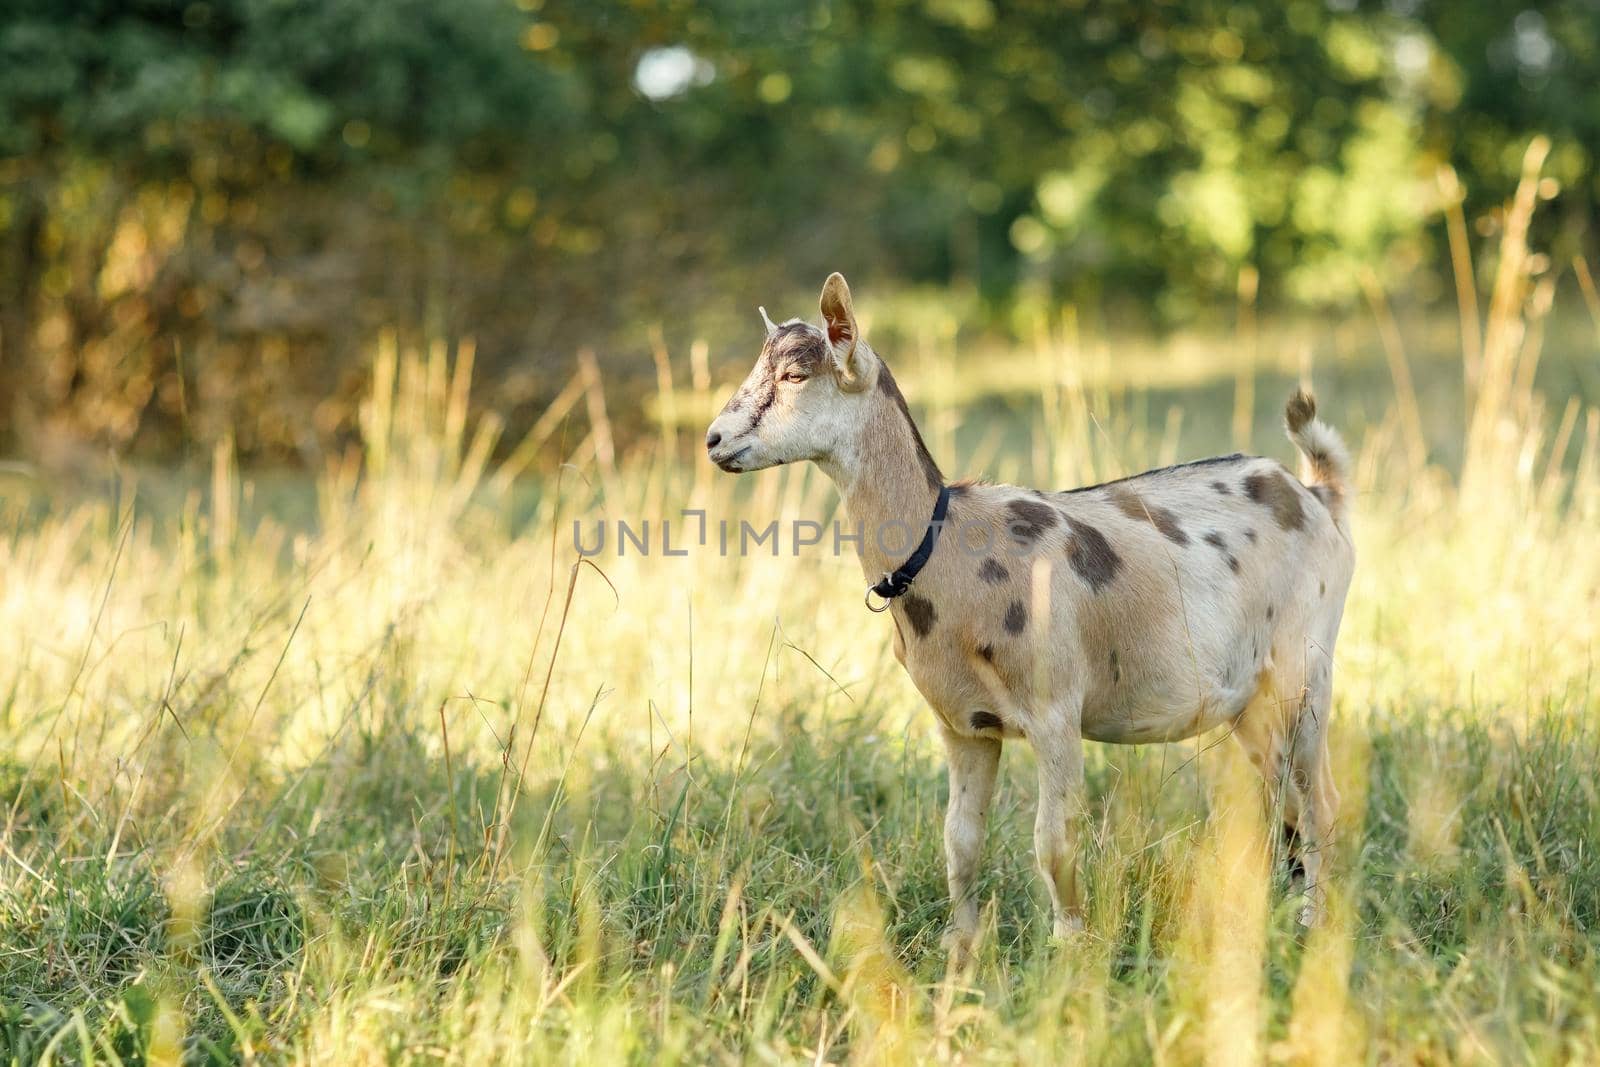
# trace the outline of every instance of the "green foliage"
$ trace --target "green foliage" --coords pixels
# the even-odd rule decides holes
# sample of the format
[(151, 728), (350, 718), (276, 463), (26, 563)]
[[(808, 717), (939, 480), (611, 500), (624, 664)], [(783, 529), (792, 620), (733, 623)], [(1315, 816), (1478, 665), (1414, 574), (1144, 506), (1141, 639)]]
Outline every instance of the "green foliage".
[(997, 326), (1007, 305), (1068, 302), (1168, 323), (1218, 315), (1241, 286), (1270, 304), (1334, 305), (1356, 298), (1366, 272), (1423, 300), (1449, 289), (1438, 225), (1440, 167), (1451, 164), (1468, 192), (1467, 213), (1489, 231), (1532, 133), (1553, 139), (1540, 239), (1563, 265), (1580, 246), (1597, 197), (1600, 31), (1588, 0), (1563, 0), (1518, 12), (1499, 4), (1253, 3), (993, 3), (989, 0), (714, 0), (708, 3), (293, 0), (0, 0), (0, 448), (47, 451), (50, 435), (163, 455), (228, 437), (249, 454), (311, 463), (349, 438), (362, 350), (387, 325), (420, 337), (472, 333), (508, 420), (525, 425), (560, 386), (541, 373), (579, 346), (617, 341), (610, 369), (631, 365), (651, 322), (684, 333), (726, 323), (713, 309), (772, 301), (834, 270), (978, 291)]
[[(215, 2), (86, 3), (69, 5), (8, 0), (0, 19), (0, 153), (36, 158), (77, 150), (148, 172), (165, 163), (183, 165), (208, 139), (226, 143), (244, 133), (292, 149), (309, 165), (328, 167), (385, 160), (411, 162), (413, 152), (435, 148), (462, 162), (508, 150), (537, 130), (559, 128), (572, 106), (562, 77), (545, 64), (530, 62), (518, 39), (525, 20), (513, 6), (493, 0), (470, 0), (444, 5), (413, 1), (369, 5), (351, 0), (219, 0)], [(339, 159), (348, 148), (361, 150), (357, 159)]]

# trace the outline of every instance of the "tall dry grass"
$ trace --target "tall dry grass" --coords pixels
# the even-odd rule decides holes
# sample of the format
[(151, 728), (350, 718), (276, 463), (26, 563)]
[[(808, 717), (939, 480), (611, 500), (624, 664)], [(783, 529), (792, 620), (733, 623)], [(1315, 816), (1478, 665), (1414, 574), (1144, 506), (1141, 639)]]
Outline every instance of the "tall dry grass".
[[(824, 553), (722, 557), (712, 546), (662, 556), (659, 523), (690, 507), (731, 522), (830, 518), (835, 497), (817, 474), (798, 467), (730, 480), (698, 457), (698, 429), (721, 400), (702, 345), (683, 364), (657, 345), (659, 437), (619, 453), (601, 378), (588, 358), (526, 440), (506, 447), (494, 421), (470, 416), (471, 348), (377, 349), (361, 445), (316, 479), (314, 518), (291, 522), (223, 448), (174, 505), (161, 475), (130, 473), (114, 492), (66, 503), (10, 489), (0, 544), (0, 1047), (13, 1062), (226, 1060), (307, 1062), (954, 1061), (1134, 1062), (1591, 1061), (1600, 1051), (1594, 653), (1600, 608), (1600, 410), (1539, 395), (1533, 381), (1556, 284), (1526, 242), (1543, 149), (1535, 144), (1492, 257), (1486, 319), (1463, 300), (1463, 463), (1457, 473), (1430, 462), (1399, 326), (1384, 326), (1395, 403), (1358, 443), (1357, 578), (1340, 647), (1335, 752), (1345, 804), (1328, 925), (1301, 938), (1250, 770), (1220, 740), (1091, 752), (1090, 932), (1079, 944), (1050, 945), (1029, 860), (1029, 753), (1012, 746), (989, 846), (983, 955), (973, 973), (946, 976), (936, 945), (945, 912), (939, 822), (943, 780), (926, 713), (862, 608), (856, 562)], [(963, 469), (1071, 485), (1178, 458), (1182, 414), (1143, 418), (1144, 388), (1118, 383), (1117, 354), (1063, 319), (1007, 364), (1039, 398), (1021, 449), (984, 434)], [(934, 337), (901, 371), (947, 466), (979, 372)], [(656, 550), (578, 558), (571, 523), (651, 521)], [(1227, 417), (1241, 438), (1271, 401), (1250, 371)], [(1452, 224), (1463, 295), (1479, 274)]]

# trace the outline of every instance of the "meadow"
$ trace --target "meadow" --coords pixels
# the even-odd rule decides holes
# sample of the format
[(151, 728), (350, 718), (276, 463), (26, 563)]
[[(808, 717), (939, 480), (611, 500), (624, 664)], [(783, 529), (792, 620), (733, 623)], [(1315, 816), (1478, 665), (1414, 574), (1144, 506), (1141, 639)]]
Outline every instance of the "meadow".
[[(1594, 675), (1600, 616), (1600, 418), (1593, 386), (1600, 321), (1582, 265), (1553, 272), (1524, 246), (1527, 199), (1484, 268), (1483, 308), (1445, 356), (1418, 357), (1381, 302), (1350, 331), (1377, 344), (1336, 346), (1315, 325), (1131, 349), (1050, 317), (1030, 344), (973, 355), (935, 329), (885, 348), (947, 472), (1067, 487), (1240, 445), (1290, 460), (1275, 422), (1291, 383), (1308, 378), (1357, 454), (1357, 573), (1339, 646), (1333, 745), (1344, 800), (1327, 925), (1303, 932), (1254, 773), (1224, 735), (1159, 747), (1089, 746), (1088, 932), (1054, 944), (1031, 858), (1031, 753), (1008, 745), (981, 886), (985, 934), (973, 969), (946, 973), (942, 763), (932, 719), (890, 653), (890, 627), (864, 612), (856, 560), (825, 551), (663, 554), (658, 523), (698, 507), (714, 522), (832, 518), (834, 492), (815, 471), (788, 468), (734, 480), (706, 463), (697, 438), (743, 367), (713, 375), (704, 349), (658, 355), (653, 437), (619, 450), (601, 376), (586, 362), (525, 441), (501, 443), (495, 421), (470, 415), (471, 347), (376, 344), (360, 442), (300, 488), (238, 468), (228, 447), (184, 471), (133, 470), (69, 492), (14, 466), (0, 480), (0, 1063), (489, 1063), (951, 1062), (976, 1063), (1591, 1063), (1600, 1060), (1600, 694)], [(572, 526), (651, 520), (653, 551), (578, 556)], [(1560, 330), (1565, 354), (1541, 364), (1542, 339)]]

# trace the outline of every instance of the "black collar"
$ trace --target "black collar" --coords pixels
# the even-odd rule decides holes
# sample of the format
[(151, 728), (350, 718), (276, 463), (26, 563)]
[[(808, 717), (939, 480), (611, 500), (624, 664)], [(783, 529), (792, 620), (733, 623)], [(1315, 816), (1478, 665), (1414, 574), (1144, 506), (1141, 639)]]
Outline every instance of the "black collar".
[[(914, 580), (930, 558), (945, 520), (951, 491), (948, 486), (941, 485), (930, 523), (920, 543), (910, 556), (892, 573), (885, 574), (883, 578), (868, 588), (867, 606), (876, 613), (888, 609), (888, 601), (903, 595), (909, 590)], [(881, 607), (872, 605), (871, 594), (877, 594), (884, 602)]]

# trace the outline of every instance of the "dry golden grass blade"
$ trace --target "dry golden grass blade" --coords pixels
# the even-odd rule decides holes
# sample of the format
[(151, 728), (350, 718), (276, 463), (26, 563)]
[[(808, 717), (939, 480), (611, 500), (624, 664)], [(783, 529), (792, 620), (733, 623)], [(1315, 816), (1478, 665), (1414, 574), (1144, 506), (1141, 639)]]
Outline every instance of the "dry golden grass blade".
[(1467, 456), (1463, 471), (1463, 485), (1509, 473), (1495, 466), (1495, 460), (1505, 454), (1512, 440), (1519, 436), (1511, 407), (1519, 353), (1523, 350), (1526, 322), (1524, 315), (1528, 294), (1528, 230), (1537, 205), (1540, 173), (1551, 144), (1540, 135), (1531, 140), (1525, 153), (1518, 185), (1504, 215), (1497, 265), (1491, 291), (1483, 354), (1483, 371), (1475, 404), (1469, 419)]
[(1595, 282), (1586, 258), (1578, 254), (1573, 260), (1573, 267), (1586, 303), (1591, 320), (1596, 330), (1597, 338), (1600, 338), (1600, 291), (1597, 291)]
[(476, 343), (470, 338), (458, 343), (444, 410), (443, 438), (446, 451), (453, 457), (459, 456), (468, 420), (471, 384), (475, 361)]
[(490, 481), (491, 492), (502, 497), (514, 480), (530, 469), (541, 449), (552, 437), (580, 400), (584, 399), (587, 383), (581, 372), (573, 375), (536, 421), (528, 433), (512, 452), (498, 464)]
[(1464, 379), (1466, 383), (1467, 411), (1471, 411), (1480, 376), (1483, 356), (1483, 341), (1478, 302), (1477, 285), (1463, 207), (1465, 192), (1453, 168), (1443, 164), (1436, 174), (1443, 203), (1456, 295)]
[(658, 325), (650, 329), (650, 345), (655, 366), (657, 390), (657, 418), (661, 435), (661, 445), (665, 455), (676, 456), (679, 425), (679, 415), (670, 362), (670, 358), (662, 331)]
[(596, 457), (607, 480), (614, 484), (617, 475), (616, 452), (611, 423), (607, 413), (601, 374), (593, 350), (583, 349), (578, 354), (579, 375), (583, 381), (584, 395)]
[(1237, 332), (1240, 351), (1235, 382), (1232, 440), (1234, 448), (1239, 451), (1249, 451), (1255, 419), (1255, 385), (1257, 358), (1256, 300), (1260, 274), (1253, 266), (1245, 265), (1239, 269), (1236, 291), (1237, 315)]
[(1422, 427), (1421, 411), (1403, 341), (1376, 274), (1368, 267), (1360, 272), (1360, 279), (1370, 307), (1378, 324), (1385, 354), (1396, 395), (1396, 406), (1406, 446), (1411, 471), (1421, 472), (1427, 463), (1427, 446)]

